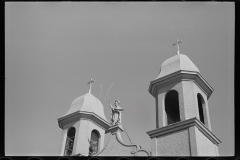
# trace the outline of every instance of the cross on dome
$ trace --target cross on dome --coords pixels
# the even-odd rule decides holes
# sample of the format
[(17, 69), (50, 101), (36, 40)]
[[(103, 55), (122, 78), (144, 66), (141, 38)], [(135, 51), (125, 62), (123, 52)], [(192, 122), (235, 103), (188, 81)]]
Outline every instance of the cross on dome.
[(95, 81), (92, 77), (89, 82), (86, 84), (89, 84), (89, 93), (91, 93), (91, 89), (92, 83)]
[(177, 45), (177, 54), (180, 54), (179, 48), (179, 44), (182, 43), (182, 40), (180, 40), (176, 39), (176, 43), (172, 44), (174, 45), (172, 46)]

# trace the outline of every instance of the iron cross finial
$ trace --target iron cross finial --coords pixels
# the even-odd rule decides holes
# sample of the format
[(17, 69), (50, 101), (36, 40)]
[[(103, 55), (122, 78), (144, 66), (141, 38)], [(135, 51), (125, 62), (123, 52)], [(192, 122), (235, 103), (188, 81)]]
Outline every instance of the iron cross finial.
[(89, 82), (86, 84), (89, 84), (89, 93), (91, 93), (91, 89), (92, 83), (95, 81), (92, 77)]
[(177, 54), (180, 54), (179, 48), (179, 44), (182, 43), (182, 40), (180, 40), (176, 39), (176, 43), (172, 44), (174, 45), (172, 46), (177, 45)]

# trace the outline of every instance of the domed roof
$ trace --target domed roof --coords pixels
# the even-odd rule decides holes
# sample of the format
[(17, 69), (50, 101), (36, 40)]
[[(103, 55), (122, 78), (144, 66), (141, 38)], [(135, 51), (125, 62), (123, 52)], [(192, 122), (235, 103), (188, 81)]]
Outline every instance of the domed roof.
[(182, 54), (178, 54), (168, 59), (163, 62), (160, 69), (160, 73), (156, 79), (158, 79), (165, 76), (175, 72), (178, 71), (182, 70), (196, 72), (200, 73), (200, 72), (196, 66), (194, 64), (186, 55)]
[(97, 115), (107, 121), (107, 120), (104, 114), (104, 109), (102, 104), (99, 99), (98, 99), (90, 93), (87, 93), (75, 99), (71, 104), (70, 108), (66, 114), (63, 116), (66, 116), (72, 114), (72, 113), (82, 111), (95, 113)]

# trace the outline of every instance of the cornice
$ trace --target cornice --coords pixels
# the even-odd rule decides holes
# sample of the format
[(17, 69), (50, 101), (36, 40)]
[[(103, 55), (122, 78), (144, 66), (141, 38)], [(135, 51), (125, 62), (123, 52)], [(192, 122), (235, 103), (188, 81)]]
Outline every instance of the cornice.
[(78, 111), (76, 112), (75, 112), (66, 116), (59, 118), (58, 121), (59, 127), (63, 129), (63, 127), (65, 124), (70, 122), (71, 121), (78, 120), (82, 119), (82, 118), (91, 120), (103, 127), (105, 130), (109, 128), (110, 124), (110, 123), (94, 113), (90, 112), (82, 111)]
[(187, 129), (193, 126), (196, 126), (199, 130), (200, 131), (210, 140), (215, 144), (217, 145), (221, 143), (221, 142), (206, 126), (195, 117), (184, 121), (182, 121), (175, 123), (172, 124), (164, 127), (155, 129), (156, 130), (148, 131), (147, 134), (151, 137), (149, 138), (159, 137), (164, 135), (169, 134), (182, 130)]
[(151, 80), (148, 92), (149, 91), (151, 95), (155, 97), (158, 89), (160, 88), (164, 88), (164, 87), (169, 85), (173, 83), (184, 81), (188, 81), (190, 80), (194, 82), (204, 93), (206, 93), (208, 99), (214, 90), (208, 83), (200, 74), (200, 73), (192, 71), (187, 71), (181, 70), (176, 72), (175, 72), (166, 76), (160, 78), (152, 81)]

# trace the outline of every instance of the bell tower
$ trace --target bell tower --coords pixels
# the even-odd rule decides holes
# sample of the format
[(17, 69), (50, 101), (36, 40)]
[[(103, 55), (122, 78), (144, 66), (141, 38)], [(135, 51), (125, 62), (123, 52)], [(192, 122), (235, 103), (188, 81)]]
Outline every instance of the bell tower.
[(156, 110), (156, 129), (155, 129), (146, 133), (151, 137), (152, 154), (154, 156), (218, 156), (218, 147), (220, 140), (212, 133), (208, 105), (208, 100), (213, 91), (213, 89), (201, 75), (198, 69), (186, 55), (180, 54), (178, 49), (178, 54), (164, 61), (161, 66), (160, 73), (156, 79), (150, 82), (149, 91), (151, 95), (155, 98)]
[(107, 120), (104, 114), (104, 109), (102, 103), (96, 97), (91, 94), (91, 85), (94, 81), (92, 78), (89, 83), (90, 85), (89, 89), (89, 93), (87, 93), (75, 99), (72, 103), (68, 111), (65, 115), (58, 119), (58, 123), (60, 128), (62, 129), (62, 133), (60, 146), (59, 153), (60, 156), (75, 156), (73, 155), (87, 156), (90, 154), (95, 154), (102, 150), (104, 146), (105, 131), (109, 128), (110, 124)]

